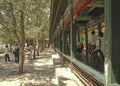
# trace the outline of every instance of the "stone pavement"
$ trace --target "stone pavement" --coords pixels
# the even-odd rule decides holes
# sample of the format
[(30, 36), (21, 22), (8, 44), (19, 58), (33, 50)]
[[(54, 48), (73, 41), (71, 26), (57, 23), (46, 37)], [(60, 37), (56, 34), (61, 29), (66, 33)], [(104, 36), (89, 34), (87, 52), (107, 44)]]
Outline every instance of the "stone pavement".
[(26, 56), (24, 67), (24, 73), (22, 75), (18, 75), (17, 73), (19, 65), (15, 63), (14, 62), (14, 61), (7, 63), (4, 62), (4, 57), (2, 54), (0, 57), (0, 86), (84, 86), (76, 77), (71, 71), (68, 67), (67, 68), (64, 62), (62, 62), (62, 61), (57, 53), (55, 53), (53, 49), (44, 49), (44, 51), (38, 56), (37, 56), (35, 60), (31, 60), (27, 57)]

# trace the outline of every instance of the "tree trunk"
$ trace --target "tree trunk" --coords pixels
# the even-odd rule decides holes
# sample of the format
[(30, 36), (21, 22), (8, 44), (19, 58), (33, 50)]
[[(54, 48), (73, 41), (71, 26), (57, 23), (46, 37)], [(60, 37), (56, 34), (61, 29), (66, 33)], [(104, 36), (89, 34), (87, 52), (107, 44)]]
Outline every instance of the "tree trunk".
[(44, 44), (43, 40), (39, 43), (41, 44), (40, 49), (41, 47), (40, 52), (41, 53), (44, 49)]
[(14, 28), (13, 33), (15, 34), (15, 38), (16, 37), (18, 42), (20, 43), (20, 39), (18, 35), (16, 30), (17, 26), (16, 19), (14, 13), (13, 5), (11, 1), (10, 3), (11, 15), (12, 15), (13, 23), (13, 30)]
[(35, 38), (34, 44), (34, 48), (33, 59), (37, 58), (36, 57), (35, 53), (36, 55), (36, 40)]
[(40, 40), (38, 38), (38, 45), (37, 54), (39, 57), (40, 47)]
[(20, 60), (19, 67), (18, 74), (23, 74), (23, 70), (24, 60), (24, 51), (23, 53), (22, 49), (20, 49)]
[(25, 55), (24, 57), (24, 49), (25, 37), (24, 24), (24, 13), (22, 8), (21, 12), (20, 21), (21, 34), (21, 38), (20, 51), (20, 59), (19, 68), (19, 72), (17, 73), (22, 74), (23, 73), (23, 69), (24, 61), (25, 57), (24, 59)]

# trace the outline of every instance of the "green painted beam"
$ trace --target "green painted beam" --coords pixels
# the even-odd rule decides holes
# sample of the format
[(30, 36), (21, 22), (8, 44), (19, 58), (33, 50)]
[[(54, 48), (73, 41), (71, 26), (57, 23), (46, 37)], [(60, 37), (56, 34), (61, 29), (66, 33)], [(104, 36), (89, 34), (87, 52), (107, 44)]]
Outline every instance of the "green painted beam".
[[(119, 53), (120, 49), (120, 39), (119, 41), (120, 32), (119, 34), (120, 30), (119, 28), (120, 26), (119, 22), (120, 20), (120, 13), (119, 9), (120, 7), (120, 3), (119, 5), (120, 1), (118, 0), (105, 0), (105, 26), (106, 29), (105, 30), (106, 47), (105, 58), (105, 81), (106, 79), (105, 84), (105, 86), (118, 86), (120, 85), (120, 51)], [(117, 85), (118, 83), (119, 85)]]
[[(113, 74), (114, 76), (112, 80), (111, 79), (112, 83), (119, 83), (120, 85), (120, 38), (119, 40), (120, 35), (120, 31), (119, 26), (120, 28), (120, 22), (119, 24), (120, 20), (120, 9), (119, 11), (120, 5), (120, 0), (113, 0), (115, 1), (111, 0), (111, 30), (112, 32), (111, 37), (112, 35), (111, 39), (112, 45), (111, 44), (112, 50), (112, 59), (111, 57), (112, 65)], [(114, 79), (115, 77), (115, 81), (113, 81)]]

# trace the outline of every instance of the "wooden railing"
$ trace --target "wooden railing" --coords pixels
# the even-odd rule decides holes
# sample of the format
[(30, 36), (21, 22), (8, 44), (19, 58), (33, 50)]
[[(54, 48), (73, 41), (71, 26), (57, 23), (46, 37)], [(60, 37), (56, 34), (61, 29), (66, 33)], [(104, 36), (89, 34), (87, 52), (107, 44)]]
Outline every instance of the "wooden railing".
[[(103, 83), (102, 83), (96, 79), (95, 79), (96, 78), (87, 73), (82, 69), (76, 65), (73, 61), (71, 66), (71, 62), (70, 59), (67, 58), (63, 53), (61, 53), (60, 51), (54, 50), (57, 51), (61, 55), (62, 59), (64, 59), (65, 62), (66, 62), (66, 64), (68, 67), (72, 68), (72, 70), (74, 73), (79, 78), (80, 81), (83, 82), (84, 85), (86, 86), (104, 86)], [(72, 66), (72, 67), (71, 67)]]

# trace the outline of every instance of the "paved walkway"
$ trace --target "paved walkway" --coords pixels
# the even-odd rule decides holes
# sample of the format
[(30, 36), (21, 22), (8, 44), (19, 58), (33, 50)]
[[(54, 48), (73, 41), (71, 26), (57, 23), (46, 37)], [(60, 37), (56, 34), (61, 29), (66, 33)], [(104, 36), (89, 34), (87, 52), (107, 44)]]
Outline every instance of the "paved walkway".
[(35, 60), (30, 60), (27, 58), (26, 58), (24, 66), (24, 71), (23, 75), (19, 75), (17, 74), (18, 68), (19, 65), (13, 62), (13, 61), (5, 64), (3, 55), (0, 56), (0, 86), (84, 86), (76, 77), (71, 71), (68, 67), (66, 67), (64, 62), (62, 62), (62, 61), (57, 53), (55, 53), (53, 49), (46, 49), (39, 55), (41, 56), (37, 56)]

